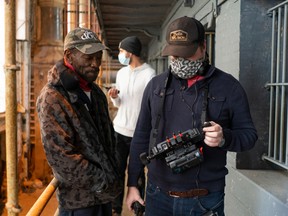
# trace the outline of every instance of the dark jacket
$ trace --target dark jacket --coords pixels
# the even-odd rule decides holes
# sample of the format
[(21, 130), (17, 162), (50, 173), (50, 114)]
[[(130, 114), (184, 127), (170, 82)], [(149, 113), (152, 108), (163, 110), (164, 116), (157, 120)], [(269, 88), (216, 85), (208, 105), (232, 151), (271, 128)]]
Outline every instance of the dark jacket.
[(115, 142), (113, 126), (109, 116), (106, 96), (96, 84), (91, 85), (91, 103), (85, 94), (79, 87), (77, 80), (71, 71), (63, 65), (63, 61), (59, 61), (49, 72), (48, 77), (48, 82), (41, 92), (37, 102), (37, 108), (41, 129), (42, 141), (48, 162), (51, 167), (56, 178), (60, 183), (57, 193), (60, 206), (66, 209), (73, 209), (87, 207), (110, 202), (113, 198), (106, 196), (105, 191), (110, 190), (113, 184), (118, 181), (117, 168), (116, 166), (117, 156), (115, 149)]
[[(208, 86), (208, 92), (207, 121), (214, 121), (222, 126), (226, 142), (223, 148), (216, 147), (212, 148), (203, 143), (203, 149), (204, 161), (198, 166), (192, 168), (179, 174), (173, 174), (171, 169), (167, 166), (164, 159), (153, 159), (148, 165), (148, 177), (151, 182), (166, 191), (185, 191), (190, 189), (197, 188), (196, 183), (197, 181), (200, 188), (205, 188), (211, 191), (220, 191), (224, 190), (225, 184), (225, 176), (229, 171), (225, 168), (227, 151), (239, 152), (251, 149), (254, 146), (257, 139), (257, 133), (251, 118), (247, 98), (244, 90), (236, 79), (232, 76), (210, 65), (204, 78), (188, 88), (186, 80), (181, 80), (171, 76), (167, 89), (166, 94), (164, 107), (158, 129), (157, 143), (161, 142), (179, 131), (183, 132), (188, 129), (197, 128), (201, 131), (201, 114), (203, 106), (204, 90), (205, 86)], [(142, 167), (139, 155), (144, 152), (148, 152), (150, 132), (155, 123), (159, 110), (160, 93), (164, 86), (164, 82), (169, 72), (165, 72), (152, 79), (146, 88), (143, 96), (142, 105), (135, 132), (131, 145), (130, 152), (128, 187), (137, 185), (137, 177)]]

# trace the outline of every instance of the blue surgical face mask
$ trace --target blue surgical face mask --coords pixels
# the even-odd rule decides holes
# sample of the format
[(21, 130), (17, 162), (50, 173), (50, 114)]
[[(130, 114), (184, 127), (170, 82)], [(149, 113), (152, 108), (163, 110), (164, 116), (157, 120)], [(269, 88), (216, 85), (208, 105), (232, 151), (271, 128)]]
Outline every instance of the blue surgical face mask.
[(125, 55), (125, 53), (120, 53), (118, 56), (118, 58), (119, 62), (123, 65), (129, 65), (130, 61), (130, 58), (127, 58)]

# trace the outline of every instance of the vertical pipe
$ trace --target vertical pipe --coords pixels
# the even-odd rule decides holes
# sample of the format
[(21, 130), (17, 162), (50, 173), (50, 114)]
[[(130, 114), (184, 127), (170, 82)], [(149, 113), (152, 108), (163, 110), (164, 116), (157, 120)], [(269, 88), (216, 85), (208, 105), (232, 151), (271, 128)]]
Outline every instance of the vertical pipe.
[(87, 28), (90, 28), (90, 26), (88, 26), (88, 15), (87, 0), (79, 0), (79, 26)]
[(28, 22), (27, 23), (28, 27), (27, 42), (24, 43), (25, 56), (24, 59), (24, 78), (25, 82), (24, 97), (24, 105), (26, 109), (25, 117), (26, 123), (25, 128), (26, 138), (24, 148), (23, 150), (25, 155), (24, 158), (24, 168), (25, 178), (28, 179), (29, 177), (29, 159), (31, 147), (30, 138), (30, 98), (31, 76), (31, 36), (32, 32), (30, 31), (34, 13), (32, 13), (33, 9), (33, 0), (27, 0), (28, 4), (27, 10), (27, 17)]
[[(279, 143), (278, 145), (279, 139), (279, 94), (280, 88), (279, 90), (279, 85), (276, 85), (275, 88), (276, 88), (275, 101), (275, 117), (274, 122), (275, 126), (274, 131), (274, 160), (278, 160), (278, 158), (279, 154), (277, 154), (279, 150)], [(280, 72), (280, 68), (281, 42), (281, 27), (282, 23), (281, 20), (282, 12), (282, 8), (278, 8), (278, 17), (277, 36), (277, 45), (276, 64), (276, 81), (275, 79), (276, 84), (279, 84)]]
[(67, 32), (71, 32), (70, 31), (78, 26), (77, 24), (78, 22), (76, 20), (77, 16), (76, 15), (77, 5), (76, 0), (68, 0), (67, 5)]
[(6, 161), (7, 165), (6, 169), (7, 173), (7, 201), (6, 205), (7, 211), (9, 216), (16, 215), (21, 211), (18, 205), (18, 187), (17, 164), (17, 117), (17, 103), (16, 94), (17, 90), (16, 85), (16, 73), (17, 69), (16, 64), (16, 57), (15, 53), (16, 49), (16, 35), (15, 0), (6, 0), (5, 7), (5, 61), (5, 73), (6, 91), (5, 95), (6, 105), (6, 126)]
[[(286, 122), (285, 115), (285, 107), (286, 103), (285, 99), (286, 95), (285, 92), (286, 86), (284, 85), (282, 85), (281, 90), (281, 106), (280, 129), (279, 156), (279, 161), (282, 162), (283, 162), (284, 140), (285, 135), (284, 134), (284, 122)], [(287, 26), (287, 5), (285, 5), (284, 10), (284, 14), (283, 29), (285, 29), (283, 32), (283, 36), (282, 53), (283, 51), (282, 58), (282, 83), (285, 83), (286, 81), (286, 63), (287, 53), (286, 49), (287, 45), (287, 30), (286, 32)]]
[(87, 2), (88, 6), (87, 4), (88, 9), (87, 7), (88, 15), (87, 13), (88, 18), (88, 22), (87, 20), (88, 24), (88, 27), (91, 28), (91, 1), (90, 0), (86, 0), (89, 2)]
[[(269, 125), (269, 136), (268, 153), (268, 157), (272, 157), (273, 149), (273, 135), (272, 137), (273, 131), (273, 123), (274, 111), (273, 111), (275, 107), (274, 106), (273, 100), (274, 92), (274, 88), (271, 84), (270, 91), (270, 107), (269, 120), (270, 118)], [(270, 81), (272, 85), (274, 83), (275, 65), (275, 60), (274, 62), (275, 56), (275, 21), (276, 13), (277, 12), (273, 11), (272, 20), (272, 31), (271, 42), (272, 40), (271, 47), (271, 74)]]
[[(286, 51), (287, 43), (287, 31), (284, 31), (284, 35), (283, 54), (283, 81), (284, 83), (288, 82), (286, 80), (287, 60), (287, 49)], [(284, 150), (286, 147), (286, 152), (284, 152), (283, 161), (286, 164), (284, 165), (288, 165), (288, 140), (287, 136), (288, 132), (288, 127), (286, 119), (284, 119), (283, 120), (285, 125), (283, 125), (283, 132), (285, 127), (286, 129), (286, 140), (285, 144), (283, 141), (283, 146)], [(288, 8), (287, 1), (285, 5), (284, 18), (284, 29), (287, 29), (288, 23)], [(284, 108), (287, 103), (286, 95), (286, 90), (287, 86), (286, 85), (284, 90), (283, 88), (283, 97), (285, 100), (283, 104), (283, 106)], [(288, 111), (286, 107), (286, 118), (288, 114), (287, 113)]]

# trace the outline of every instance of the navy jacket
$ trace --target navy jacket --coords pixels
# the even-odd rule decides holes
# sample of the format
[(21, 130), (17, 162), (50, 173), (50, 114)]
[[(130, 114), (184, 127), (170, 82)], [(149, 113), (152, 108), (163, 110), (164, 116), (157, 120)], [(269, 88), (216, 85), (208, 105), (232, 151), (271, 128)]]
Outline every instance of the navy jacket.
[[(186, 80), (180, 80), (171, 75), (168, 84), (162, 116), (158, 127), (159, 131), (156, 143), (160, 143), (166, 139), (179, 131), (185, 132), (188, 129), (197, 128), (201, 131), (201, 114), (203, 106), (204, 90), (205, 86), (208, 86), (208, 94), (207, 121), (213, 121), (221, 125), (223, 129), (225, 140), (225, 146), (221, 148), (217, 147), (213, 148), (203, 144), (203, 149), (204, 161), (199, 165), (179, 174), (173, 174), (171, 168), (168, 167), (164, 159), (153, 159), (148, 165), (148, 175), (149, 181), (158, 186), (165, 191), (183, 191), (197, 188), (197, 181), (199, 188), (206, 188), (211, 192), (224, 190), (225, 184), (225, 175), (229, 174), (226, 165), (226, 157), (227, 151), (239, 152), (249, 150), (254, 146), (257, 139), (257, 133), (251, 118), (249, 107), (246, 94), (239, 82), (233, 76), (222, 71), (211, 65), (207, 71), (204, 78), (188, 88)], [(128, 174), (128, 186), (136, 186), (138, 177), (143, 165), (139, 159), (139, 155), (144, 152), (148, 152), (150, 135), (151, 131), (154, 126), (159, 110), (160, 93), (164, 86), (165, 80), (168, 75), (168, 70), (152, 79), (148, 84), (144, 92), (141, 109), (133, 139), (131, 144)]]

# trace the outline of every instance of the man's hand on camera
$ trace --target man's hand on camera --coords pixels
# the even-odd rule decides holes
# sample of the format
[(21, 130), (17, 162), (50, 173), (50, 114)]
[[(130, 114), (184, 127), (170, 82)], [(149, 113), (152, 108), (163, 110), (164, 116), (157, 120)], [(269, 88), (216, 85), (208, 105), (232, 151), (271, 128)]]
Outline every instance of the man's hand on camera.
[(212, 121), (210, 121), (211, 126), (203, 127), (203, 132), (205, 133), (205, 137), (204, 140), (205, 144), (206, 144), (211, 147), (218, 147), (222, 144), (224, 139), (222, 127), (218, 124)]

